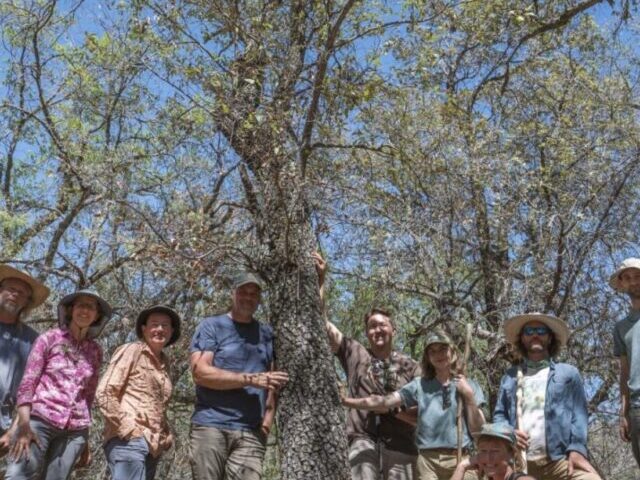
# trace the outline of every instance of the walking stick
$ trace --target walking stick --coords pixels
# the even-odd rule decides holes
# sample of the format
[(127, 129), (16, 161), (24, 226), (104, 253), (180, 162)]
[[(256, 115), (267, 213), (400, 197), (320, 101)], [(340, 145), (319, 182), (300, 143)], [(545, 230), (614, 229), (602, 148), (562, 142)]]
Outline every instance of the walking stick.
[[(456, 392), (457, 400), (457, 410), (456, 414), (457, 430), (457, 464), (461, 463), (462, 457), (463, 424), (463, 410), (464, 402), (460, 394)], [(464, 351), (461, 369), (462, 369), (461, 374), (466, 375), (467, 364), (470, 353), (470, 347), (472, 332), (472, 325), (468, 322), (466, 325), (465, 342)]]
[[(522, 412), (523, 392), (524, 384), (523, 377), (524, 377), (522, 365), (519, 365), (517, 372), (516, 397), (516, 429), (520, 429), (522, 422)], [(526, 450), (522, 450), (518, 447), (516, 454), (519, 459), (522, 466), (522, 472), (527, 474), (527, 467)]]

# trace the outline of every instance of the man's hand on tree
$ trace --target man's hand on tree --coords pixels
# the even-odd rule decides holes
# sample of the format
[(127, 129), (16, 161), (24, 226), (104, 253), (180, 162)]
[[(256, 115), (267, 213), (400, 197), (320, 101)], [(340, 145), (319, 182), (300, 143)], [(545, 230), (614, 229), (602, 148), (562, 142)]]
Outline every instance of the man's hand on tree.
[(323, 258), (318, 252), (311, 253), (311, 255), (314, 260), (315, 267), (317, 272), (319, 285), (323, 286), (327, 269), (327, 262)]
[(248, 386), (276, 391), (283, 387), (288, 382), (289, 378), (288, 373), (281, 371), (268, 371), (270, 372), (265, 372), (253, 374), (246, 374), (245, 376)]

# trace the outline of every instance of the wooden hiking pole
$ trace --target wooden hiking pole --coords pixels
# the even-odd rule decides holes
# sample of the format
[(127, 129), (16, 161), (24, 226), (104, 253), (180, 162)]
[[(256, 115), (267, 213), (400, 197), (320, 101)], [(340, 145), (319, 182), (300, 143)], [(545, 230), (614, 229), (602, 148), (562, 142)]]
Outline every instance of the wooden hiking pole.
[[(457, 424), (457, 464), (461, 463), (462, 457), (463, 426), (463, 410), (464, 402), (460, 394), (456, 392), (457, 404), (456, 420)], [(461, 374), (466, 376), (467, 365), (470, 353), (470, 348), (472, 332), (472, 325), (468, 322), (466, 325), (464, 353), (461, 368)]]
[[(520, 429), (522, 422), (522, 404), (523, 400), (524, 378), (523, 370), (522, 365), (519, 365), (517, 370), (516, 397), (516, 429)], [(519, 456), (520, 462), (522, 465), (522, 472), (527, 474), (527, 467), (526, 450), (522, 450), (518, 448), (516, 450), (516, 455)]]

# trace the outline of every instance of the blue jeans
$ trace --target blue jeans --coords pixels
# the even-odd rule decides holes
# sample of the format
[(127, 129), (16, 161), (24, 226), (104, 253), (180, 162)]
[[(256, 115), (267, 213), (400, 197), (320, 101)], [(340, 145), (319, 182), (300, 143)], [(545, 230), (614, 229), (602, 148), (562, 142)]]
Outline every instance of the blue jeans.
[(154, 458), (149, 452), (149, 447), (147, 442), (142, 436), (128, 440), (123, 440), (119, 438), (114, 438), (108, 441), (104, 447), (105, 453), (111, 474), (112, 480), (152, 480), (154, 477), (159, 458)]
[(74, 464), (81, 454), (87, 442), (88, 429), (80, 430), (65, 430), (56, 428), (44, 420), (32, 416), (30, 420), (30, 427), (41, 443), (41, 450), (34, 441), (31, 445), (29, 457), (18, 462), (9, 463), (5, 478), (7, 480), (64, 480), (69, 478)]

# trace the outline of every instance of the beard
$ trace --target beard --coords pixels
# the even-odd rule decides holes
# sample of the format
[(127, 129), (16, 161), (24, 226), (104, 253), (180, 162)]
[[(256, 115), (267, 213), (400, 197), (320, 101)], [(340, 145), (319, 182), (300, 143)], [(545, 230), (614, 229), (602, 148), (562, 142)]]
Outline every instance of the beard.
[(17, 304), (8, 300), (2, 300), (0, 303), (0, 311), (13, 316), (18, 317), (22, 311), (24, 307), (21, 307)]
[(627, 292), (631, 300), (639, 300), (640, 298), (640, 286), (635, 286), (630, 288), (629, 287), (628, 292)]

